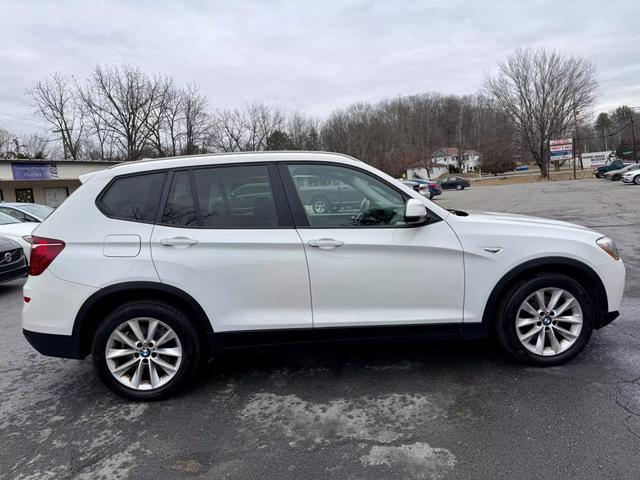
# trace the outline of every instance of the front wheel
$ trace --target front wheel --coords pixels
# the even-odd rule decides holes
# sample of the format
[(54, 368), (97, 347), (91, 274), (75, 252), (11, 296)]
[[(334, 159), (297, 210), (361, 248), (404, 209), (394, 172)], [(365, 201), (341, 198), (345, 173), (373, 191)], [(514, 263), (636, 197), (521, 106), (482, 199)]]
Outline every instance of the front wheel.
[(634, 177), (634, 184), (639, 185), (640, 185), (640, 175), (638, 175)]
[(94, 338), (92, 349), (93, 364), (97, 374), (106, 386), (116, 393), (131, 400), (153, 400), (165, 398), (176, 392), (192, 378), (200, 362), (201, 348), (199, 337), (184, 313), (168, 304), (152, 301), (126, 303), (109, 314), (99, 327)]
[(464, 189), (464, 186), (459, 184), (457, 186), (456, 184), (456, 188), (459, 192), (460, 191)]
[(586, 345), (593, 331), (593, 305), (590, 296), (580, 284), (571, 278), (560, 274), (547, 273), (518, 283), (506, 294), (499, 306), (496, 325), (498, 339), (505, 350), (517, 359), (533, 365), (548, 366), (564, 363), (578, 354)]

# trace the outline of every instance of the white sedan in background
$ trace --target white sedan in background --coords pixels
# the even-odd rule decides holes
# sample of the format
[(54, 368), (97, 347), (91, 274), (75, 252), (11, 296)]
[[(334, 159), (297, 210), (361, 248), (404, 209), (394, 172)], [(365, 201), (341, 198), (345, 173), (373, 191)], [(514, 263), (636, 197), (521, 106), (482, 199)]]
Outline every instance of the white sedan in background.
[(636, 185), (640, 185), (640, 170), (633, 170), (626, 173), (622, 176), (622, 182), (625, 183), (635, 183)]
[(0, 236), (6, 237), (18, 243), (22, 248), (27, 259), (29, 260), (31, 244), (24, 238), (30, 236), (32, 232), (39, 224), (34, 222), (24, 222), (7, 214), (0, 212)]

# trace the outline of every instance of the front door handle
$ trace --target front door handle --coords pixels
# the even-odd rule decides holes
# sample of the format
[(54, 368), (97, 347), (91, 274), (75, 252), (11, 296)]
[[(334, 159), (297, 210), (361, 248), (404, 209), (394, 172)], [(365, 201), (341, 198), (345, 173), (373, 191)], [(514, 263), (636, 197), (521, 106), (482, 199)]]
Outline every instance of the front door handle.
[(164, 246), (190, 246), (198, 244), (200, 241), (186, 237), (174, 237), (172, 238), (160, 239), (160, 244)]
[(322, 238), (315, 240), (310, 240), (308, 243), (309, 246), (324, 249), (330, 249), (342, 246), (344, 245), (344, 242), (336, 240), (329, 238)]

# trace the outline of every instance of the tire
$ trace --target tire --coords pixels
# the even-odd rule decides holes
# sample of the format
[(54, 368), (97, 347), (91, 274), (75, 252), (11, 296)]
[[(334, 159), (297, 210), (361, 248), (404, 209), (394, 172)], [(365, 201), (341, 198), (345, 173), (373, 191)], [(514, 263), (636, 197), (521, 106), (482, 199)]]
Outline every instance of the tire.
[(611, 177), (611, 181), (619, 181), (621, 179), (621, 175), (614, 175)]
[(456, 185), (456, 190), (460, 191), (463, 190), (464, 190), (464, 186), (460, 184)]
[(634, 184), (639, 185), (640, 185), (640, 175), (636, 175), (633, 180)]
[(599, 178), (603, 178), (603, 174), (601, 173), (596, 173), (596, 177)]
[[(170, 304), (150, 300), (128, 303), (111, 312), (99, 326), (93, 340), (92, 349), (93, 366), (98, 376), (107, 387), (117, 394), (131, 400), (142, 401), (157, 400), (166, 398), (177, 392), (191, 380), (201, 364), (201, 341), (197, 332), (184, 313)], [(128, 322), (136, 323), (143, 338), (150, 333), (151, 321), (158, 321), (150, 339), (164, 342), (157, 345), (150, 343), (149, 348), (141, 343)], [(135, 352), (107, 359), (107, 348), (116, 353), (128, 351)], [(138, 382), (138, 388), (135, 388), (136, 374), (140, 371)], [(126, 345), (119, 334), (124, 334), (128, 340)], [(112, 372), (120, 367), (125, 369), (120, 371), (121, 375)], [(125, 368), (125, 364), (132, 362), (130, 368)], [(152, 381), (152, 368), (155, 373)], [(171, 337), (169, 330), (176, 336)]]
[(315, 214), (322, 214), (330, 212), (330, 206), (329, 201), (326, 197), (322, 196), (317, 196), (312, 199), (312, 208)]
[[(520, 361), (534, 366), (551, 366), (561, 364), (575, 357), (587, 344), (591, 336), (594, 324), (592, 299), (584, 288), (577, 282), (571, 278), (561, 274), (543, 273), (517, 283), (507, 292), (498, 306), (496, 322), (496, 333), (500, 344), (511, 356)], [(573, 303), (561, 314), (552, 310), (537, 322), (538, 317), (532, 315), (523, 307), (526, 299), (534, 310), (538, 309), (536, 292), (544, 289), (549, 289), (543, 294), (549, 306), (554, 292), (561, 290), (567, 295), (561, 296), (553, 308), (559, 309), (573, 296)], [(542, 355), (538, 347), (540, 337), (542, 337)], [(570, 318), (572, 323), (566, 323), (563, 318)], [(557, 342), (554, 347), (551, 336)], [(581, 324), (577, 324), (577, 319), (581, 319)], [(517, 322), (524, 326), (517, 327)]]
[(432, 193), (429, 194), (429, 199), (432, 200), (434, 196), (434, 194)]

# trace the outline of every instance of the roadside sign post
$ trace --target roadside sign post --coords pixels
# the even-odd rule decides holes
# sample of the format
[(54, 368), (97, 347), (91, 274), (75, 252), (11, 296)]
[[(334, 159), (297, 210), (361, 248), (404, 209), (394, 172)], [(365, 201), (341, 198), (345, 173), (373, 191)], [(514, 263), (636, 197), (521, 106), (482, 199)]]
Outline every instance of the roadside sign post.
[[(574, 179), (576, 178), (575, 165), (575, 158), (573, 158), (573, 138), (567, 138), (563, 139), (556, 139), (550, 140), (550, 148), (549, 163), (554, 162), (559, 162), (565, 160), (573, 159), (574, 165)], [(549, 179), (550, 177), (550, 170), (549, 173)]]

